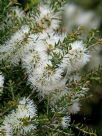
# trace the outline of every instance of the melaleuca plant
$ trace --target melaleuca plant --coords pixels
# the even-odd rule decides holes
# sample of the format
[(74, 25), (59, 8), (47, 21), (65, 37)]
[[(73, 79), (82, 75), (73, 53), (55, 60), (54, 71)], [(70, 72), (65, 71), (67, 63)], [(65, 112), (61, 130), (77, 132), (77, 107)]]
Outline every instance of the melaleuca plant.
[(98, 32), (98, 28), (100, 24), (100, 18), (96, 16), (95, 12), (89, 11), (85, 11), (81, 8), (65, 0), (61, 1), (49, 1), (51, 0), (45, 1), (30, 0), (26, 1), (12, 1), (14, 0), (7, 1), (5, 0), (0, 2), (2, 9), (0, 15), (0, 73), (0, 95), (1, 99), (0, 108), (0, 117), (1, 115), (0, 123), (0, 134), (3, 136), (24, 136), (22, 135), (31, 136), (39, 136), (43, 135), (47, 136), (52, 135), (60, 135), (58, 136), (66, 135), (73, 136), (76, 134), (74, 130), (77, 130), (80, 135), (91, 135), (96, 136), (96, 133), (81, 124), (76, 124), (71, 121), (71, 114), (76, 114), (80, 111), (81, 103), (82, 99), (87, 98), (89, 95), (90, 86), (94, 83), (101, 84), (100, 78), (102, 74), (102, 68), (95, 69), (94, 72), (90, 71), (86, 73), (84, 71), (86, 64), (90, 62), (91, 56), (90, 52), (92, 48), (98, 45), (101, 45), (101, 40)]

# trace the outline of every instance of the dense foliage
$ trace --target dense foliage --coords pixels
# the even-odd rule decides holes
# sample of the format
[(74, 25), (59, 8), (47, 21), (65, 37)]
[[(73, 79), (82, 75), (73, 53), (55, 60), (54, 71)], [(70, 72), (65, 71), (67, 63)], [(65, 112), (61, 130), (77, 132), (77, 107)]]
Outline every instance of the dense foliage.
[(84, 104), (88, 100), (92, 100), (94, 91), (92, 91), (93, 88), (102, 86), (102, 71), (101, 60), (98, 65), (99, 66), (94, 66), (91, 59), (96, 57), (91, 53), (97, 50), (101, 50), (102, 41), (101, 36), (101, 32), (99, 30), (101, 23), (101, 19), (100, 14), (97, 14), (99, 8), (96, 8), (96, 12), (91, 10), (91, 11), (82, 8), (82, 7), (76, 4), (84, 5), (76, 0), (75, 3), (65, 0), (21, 0), (0, 0), (0, 135), (3, 136), (62, 136), (80, 136), (84, 135), (97, 136), (97, 132), (92, 128), (80, 120), (79, 120), (77, 124), (76, 120), (73, 120), (73, 115), (77, 115), (79, 111), (85, 115), (86, 114)]

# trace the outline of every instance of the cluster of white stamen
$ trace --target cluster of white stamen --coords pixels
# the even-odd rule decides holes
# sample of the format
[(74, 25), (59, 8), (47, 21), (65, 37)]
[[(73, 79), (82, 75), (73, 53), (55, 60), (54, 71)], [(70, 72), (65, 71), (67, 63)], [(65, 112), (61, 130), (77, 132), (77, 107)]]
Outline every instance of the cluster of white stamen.
[(12, 136), (14, 132), (15, 134), (16, 132), (19, 134), (26, 134), (32, 130), (34, 130), (36, 127), (36, 122), (34, 125), (34, 121), (36, 121), (36, 119), (35, 119), (37, 115), (36, 114), (36, 107), (33, 102), (33, 101), (24, 97), (22, 100), (20, 100), (16, 110), (14, 110), (9, 114), (6, 116), (5, 117), (4, 122), (3, 120), (3, 124), (0, 128), (1, 132), (5, 133), (7, 135), (5, 136), (10, 136), (8, 135)]
[[(35, 17), (36, 23), (38, 28), (43, 27), (42, 31), (37, 33), (33, 33), (33, 32), (28, 25), (26, 25), (22, 26), (20, 30), (15, 33), (11, 38), (11, 39), (7, 41), (4, 45), (0, 47), (0, 60), (4, 59), (4, 60), (8, 59), (7, 60), (14, 64), (18, 64), (21, 60), (22, 64), (22, 67), (25, 69), (28, 76), (28, 81), (33, 87), (37, 86), (38, 90), (42, 96), (47, 95), (48, 95), (56, 90), (63, 90), (68, 79), (68, 75), (75, 71), (77, 71), (85, 65), (89, 60), (90, 56), (87, 51), (82, 41), (76, 41), (70, 44), (68, 44), (68, 50), (66, 53), (64, 47), (59, 48), (61, 43), (63, 46), (64, 39), (66, 36), (67, 32), (63, 34), (57, 34), (55, 33), (55, 29), (57, 29), (59, 25), (60, 19), (61, 16), (59, 12), (58, 13), (54, 13), (54, 11), (49, 7), (42, 5), (40, 5), (38, 9), (39, 9), (39, 15), (35, 15)], [(46, 23), (50, 23), (51, 24), (47, 25), (46, 24)]]

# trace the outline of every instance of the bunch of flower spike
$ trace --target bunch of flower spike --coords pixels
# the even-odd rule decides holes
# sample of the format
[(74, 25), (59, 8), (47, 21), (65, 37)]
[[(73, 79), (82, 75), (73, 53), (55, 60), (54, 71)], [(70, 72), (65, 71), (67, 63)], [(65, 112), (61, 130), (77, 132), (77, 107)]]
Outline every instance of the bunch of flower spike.
[[(97, 17), (93, 22), (93, 24), (89, 24), (94, 15), (93, 13), (85, 13), (80, 10), (75, 18), (76, 10), (80, 9), (73, 5), (66, 5), (62, 7), (58, 10), (54, 10), (53, 8), (46, 4), (40, 3), (37, 8), (37, 13), (25, 13), (21, 8), (17, 7), (12, 7), (9, 12), (6, 20), (7, 24), (2, 24), (0, 30), (5, 31), (8, 27), (10, 36), (0, 47), (0, 61), (9, 64), (16, 66), (21, 64), (26, 73), (27, 77), (27, 81), (33, 89), (37, 91), (40, 96), (44, 98), (47, 96), (50, 100), (52, 111), (60, 111), (65, 114), (68, 114), (62, 118), (62, 127), (65, 129), (70, 121), (70, 113), (75, 113), (80, 110), (79, 97), (84, 96), (88, 89), (83, 86), (80, 86), (80, 91), (73, 93), (71, 89), (67, 86), (68, 81), (70, 81), (75, 75), (76, 81), (79, 77), (75, 74), (85, 65), (89, 62), (90, 58), (90, 54), (85, 43), (86, 33), (82, 37), (76, 38), (70, 41), (69, 39), (69, 31), (72, 31), (74, 25), (84, 25), (87, 29), (87, 31), (90, 27), (94, 28), (98, 28), (99, 22)], [(7, 136), (18, 133), (18, 135), (24, 134), (24, 135), (35, 129), (37, 121), (36, 120), (37, 117), (36, 112), (37, 112), (36, 107), (32, 100), (28, 98), (23, 97), (23, 99), (19, 101), (15, 110), (12, 110), (11, 113), (6, 116), (5, 117), (1, 127), (0, 131), (4, 131)], [(60, 102), (59, 105), (55, 105), (59, 99), (66, 95), (70, 95), (70, 100), (69, 105), (60, 107)], [(0, 74), (0, 96), (3, 92), (4, 76)], [(64, 10), (67, 17), (64, 23), (63, 11)], [(80, 20), (81, 16), (85, 16), (86, 21)], [(14, 20), (14, 25), (17, 24), (17, 25), (12, 27), (12, 23)], [(66, 113), (64, 113), (66, 111), (66, 107), (69, 108)], [(68, 103), (68, 101), (64, 100)]]
[[(87, 50), (84, 46), (84, 45), (83, 41), (75, 41), (72, 43), (68, 43), (66, 46), (64, 43), (68, 34), (67, 31), (61, 32), (63, 33), (59, 33), (55, 32), (62, 26), (60, 26), (62, 18), (61, 15), (61, 10), (57, 12), (54, 12), (51, 8), (46, 5), (41, 5), (37, 8), (39, 9), (39, 13), (38, 15), (34, 15), (32, 21), (36, 22), (35, 23), (35, 27), (33, 28), (27, 24), (23, 25), (19, 30), (12, 35), (10, 39), (3, 44), (0, 48), (0, 60), (6, 60), (15, 65), (19, 64), (20, 60), (22, 64), (22, 67), (26, 69), (26, 73), (28, 74), (28, 81), (33, 87), (37, 87), (40, 94), (40, 95), (44, 96), (45, 95), (49, 95), (50, 93), (60, 89), (61, 90), (65, 89), (65, 85), (69, 75), (73, 72), (80, 70), (89, 60), (90, 56)], [(23, 12), (19, 11), (19, 9), (15, 9), (16, 13), (19, 18), (25, 16)], [(38, 29), (39, 31), (35, 30), (33, 29)]]

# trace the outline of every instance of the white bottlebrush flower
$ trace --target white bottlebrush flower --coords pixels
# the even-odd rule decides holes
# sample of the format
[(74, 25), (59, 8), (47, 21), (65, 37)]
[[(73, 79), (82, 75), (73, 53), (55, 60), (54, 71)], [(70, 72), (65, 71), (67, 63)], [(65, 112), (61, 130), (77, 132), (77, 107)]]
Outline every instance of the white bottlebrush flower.
[[(45, 39), (45, 37), (38, 38), (35, 42), (35, 44), (33, 44), (33, 48), (30, 49), (30, 47), (26, 52), (22, 59), (23, 65), (23, 66), (28, 74), (28, 80), (34, 87), (37, 86), (40, 91), (41, 89), (42, 95), (47, 94), (48, 94), (56, 89), (60, 88), (65, 85), (65, 80), (61, 81), (62, 80), (62, 76), (60, 75), (64, 72), (59, 68), (58, 68), (54, 70), (56, 72), (51, 71), (51, 69), (48, 70), (47, 67), (50, 65), (52, 65), (52, 62), (50, 61), (51, 55), (56, 52), (62, 54), (62, 51), (58, 49), (55, 48), (55, 43), (59, 43), (57, 42), (59, 41), (61, 36), (57, 36), (52, 34), (49, 36), (48, 34)], [(52, 48), (53, 49), (53, 53), (51, 52)], [(64, 39), (63, 37), (61, 40)], [(49, 50), (49, 54), (48, 52)], [(60, 82), (60, 85), (59, 83)]]
[[(60, 89), (64, 87), (65, 85), (65, 81), (63, 77), (62, 76), (63, 70), (59, 68), (54, 69), (52, 68), (51, 67), (52, 63), (51, 65), (51, 61), (46, 60), (48, 59), (43, 60), (44, 58), (42, 55), (42, 62), (40, 59), (40, 61), (35, 67), (34, 69), (34, 67), (30, 68), (32, 69), (32, 71), (28, 76), (28, 80), (32, 85), (33, 86), (39, 87), (37, 88), (40, 90), (42, 97), (45, 94), (49, 94), (55, 90), (56, 89)], [(29, 70), (29, 67), (31, 67), (29, 64), (28, 63), (28, 66), (27, 66)], [(46, 55), (45, 59), (47, 57)]]
[(60, 19), (59, 11), (58, 13), (54, 13), (53, 9), (52, 9), (48, 6), (42, 5), (42, 3), (39, 7), (39, 15), (35, 16), (36, 21), (40, 27), (44, 29), (44, 31), (45, 29), (47, 33), (50, 33), (54, 30), (52, 29), (56, 29), (59, 25)]
[[(54, 71), (50, 69), (48, 69), (49, 65), (51, 66), (52, 64), (50, 60), (49, 60), (50, 58), (48, 54), (47, 55), (47, 51), (49, 47), (50, 46), (48, 45), (53, 46), (52, 48), (54, 48), (55, 44), (54, 46), (55, 43), (51, 45), (51, 41), (45, 41), (44, 39), (44, 43), (40, 44), (42, 43), (37, 42), (35, 47), (35, 51), (33, 51), (33, 52), (28, 55), (26, 55), (25, 59), (22, 61), (24, 61), (24, 65), (28, 72), (29, 70), (30, 72), (30, 74), (28, 76), (28, 80), (33, 86), (37, 86), (39, 90), (41, 90), (42, 95), (47, 94), (48, 94), (57, 88), (57, 89), (61, 87), (63, 83), (64, 86), (65, 83), (60, 80), (62, 80), (62, 76), (61, 75), (63, 71), (60, 70), (62, 69), (55, 69)], [(36, 62), (36, 66), (34, 63), (35, 63), (35, 59), (36, 57), (33, 58), (33, 57), (35, 53), (35, 52), (36, 51), (37, 51), (39, 58), (40, 59)], [(53, 42), (55, 42), (57, 41), (53, 39)], [(59, 83), (60, 81), (60, 85)]]
[[(36, 40), (38, 37), (38, 35), (30, 34), (27, 38), (24, 39), (23, 39), (22, 43), (19, 47), (19, 48), (15, 53), (12, 57), (11, 55), (11, 60), (12, 64), (18, 64), (19, 61), (24, 59), (28, 59), (24, 56), (28, 56), (28, 54), (31, 55), (28, 53), (32, 53), (36, 45)], [(25, 39), (26, 39), (26, 43), (25, 40)]]
[(11, 23), (15, 23), (12, 21), (17, 21), (18, 19), (19, 22), (23, 20), (25, 16), (24, 10), (21, 8), (17, 6), (10, 8), (10, 10), (8, 10), (6, 17), (3, 23), (1, 21), (0, 26), (0, 30), (7, 30), (4, 28), (10, 28), (8, 27), (12, 28), (13, 24)]
[(41, 78), (40, 79), (37, 84), (39, 89), (40, 91), (41, 89), (41, 94), (44, 95), (48, 95), (57, 89), (61, 89), (64, 88), (65, 84), (65, 80), (63, 78), (61, 74), (62, 74), (62, 71), (57, 71), (57, 68), (55, 72), (54, 71), (50, 69), (46, 69), (43, 74)]
[(1, 94), (3, 90), (4, 81), (4, 77), (0, 72), (0, 94)]
[(36, 116), (36, 107), (33, 102), (33, 101), (24, 97), (23, 99), (19, 101), (19, 103), (18, 107), (16, 111), (17, 114), (15, 114), (19, 117), (17, 118), (22, 118), (29, 117), (31, 119)]
[[(69, 51), (70, 56), (72, 53), (72, 58), (74, 62), (75, 57), (78, 59), (77, 56), (78, 57), (79, 57), (80, 60), (79, 63), (77, 59), (77, 62), (76, 61), (77, 65), (81, 65), (79, 66), (82, 67), (86, 64), (87, 64), (88, 61), (89, 63), (90, 57), (90, 56), (87, 50), (84, 46), (83, 42), (81, 41), (76, 41), (72, 43), (71, 46), (72, 49), (70, 50)], [(74, 55), (74, 53), (75, 53), (75, 54)], [(78, 53), (78, 54), (77, 55), (77, 53)]]
[[(27, 25), (23, 25), (25, 26), (22, 26), (20, 30), (19, 30), (11, 36), (10, 40), (6, 41), (5, 44), (3, 44), (0, 48), (0, 53), (3, 53), (11, 52), (17, 47), (15, 47), (18, 43), (19, 45), (19, 41), (20, 42), (24, 39), (25, 35), (29, 32), (29, 27)], [(9, 53), (9, 54), (10, 54), (11, 53)]]
[(64, 129), (68, 127), (71, 120), (70, 116), (64, 116), (62, 119), (61, 124), (63, 128)]
[(4, 60), (8, 59), (6, 60), (11, 61), (14, 56), (14, 55), (17, 51), (22, 45), (21, 43), (29, 32), (29, 27), (27, 25), (23, 25), (25, 26), (22, 26), (20, 30), (19, 30), (15, 33), (13, 33), (15, 34), (11, 36), (10, 40), (6, 41), (5, 44), (4, 43), (1, 47), (0, 45), (0, 60), (4, 59)]
[(45, 44), (44, 46), (44, 43), (38, 39), (36, 43), (35, 41), (35, 45), (34, 43), (32, 48), (27, 47), (29, 48), (28, 49), (25, 53), (22, 59), (22, 64), (23, 62), (22, 66), (26, 69), (26, 73), (28, 74), (28, 81), (32, 83), (33, 86), (37, 86), (37, 83), (43, 74), (45, 66), (47, 65), (48, 61), (47, 48)]
[(36, 112), (36, 107), (33, 102), (33, 101), (24, 97), (21, 101), (20, 99), (17, 109), (12, 111), (10, 115), (9, 113), (5, 118), (3, 122), (3, 124), (1, 128), (3, 132), (5, 130), (6, 133), (8, 130), (9, 129), (5, 127), (9, 125), (10, 129), (11, 127), (12, 132), (16, 133), (16, 132), (21, 134), (25, 134), (31, 131), (31, 130), (36, 128), (36, 124), (35, 126), (34, 122), (32, 124), (32, 121), (37, 121), (35, 120), (37, 119), (35, 119), (37, 115)]
[(75, 114), (80, 111), (80, 104), (77, 100), (76, 102), (72, 102), (74, 103), (69, 107), (69, 113)]
[(83, 42), (81, 41), (76, 41), (70, 44), (71, 48), (68, 52), (69, 53), (65, 55), (62, 61), (62, 68), (66, 68), (67, 70), (67, 75), (68, 75), (72, 72), (80, 70), (86, 63), (87, 65), (87, 61), (88, 63), (90, 59), (90, 56), (87, 50), (84, 46)]

